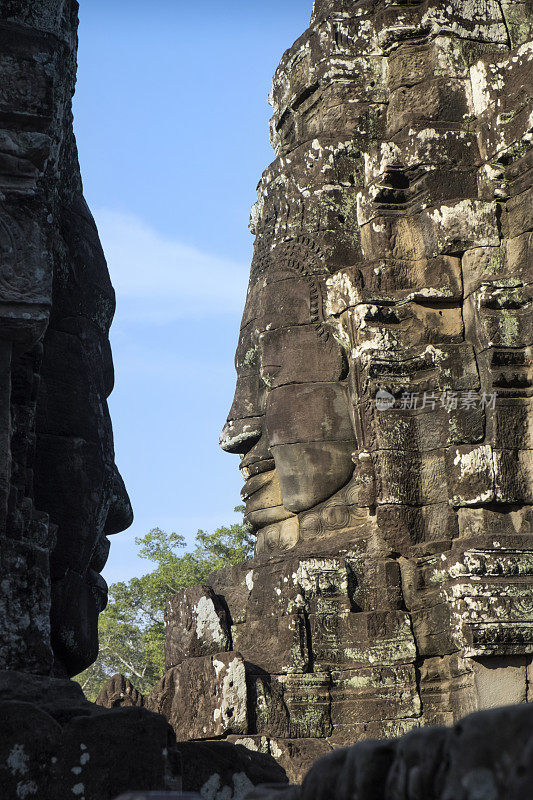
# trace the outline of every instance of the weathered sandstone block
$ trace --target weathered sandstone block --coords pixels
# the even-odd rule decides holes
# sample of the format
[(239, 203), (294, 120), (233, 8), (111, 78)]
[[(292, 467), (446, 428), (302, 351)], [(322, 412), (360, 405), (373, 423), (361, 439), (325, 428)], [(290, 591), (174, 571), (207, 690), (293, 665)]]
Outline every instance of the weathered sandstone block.
[(247, 733), (248, 711), (245, 664), (239, 653), (232, 652), (184, 660), (180, 665), (169, 670), (161, 681), (144, 700), (146, 708), (164, 715), (172, 725), (179, 740), (216, 738), (223, 735)]
[(225, 609), (220, 600), (209, 586), (201, 587), (189, 587), (169, 598), (165, 612), (166, 639), (165, 654), (165, 662), (167, 670), (182, 663), (186, 659), (198, 656), (211, 655), (231, 649), (231, 635)]

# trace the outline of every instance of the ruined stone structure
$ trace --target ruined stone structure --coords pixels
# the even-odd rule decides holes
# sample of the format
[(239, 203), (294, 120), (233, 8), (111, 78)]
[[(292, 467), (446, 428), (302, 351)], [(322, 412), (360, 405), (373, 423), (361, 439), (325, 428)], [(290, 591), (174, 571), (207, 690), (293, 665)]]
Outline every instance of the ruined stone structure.
[[(312, 768), (301, 786), (265, 786), (250, 792), (245, 800), (380, 800), (507, 800), (523, 800), (530, 797), (533, 784), (533, 706), (516, 706), (473, 713), (452, 728), (434, 727), (415, 730), (397, 740), (363, 741), (351, 747), (337, 750), (319, 760)], [(140, 795), (127, 800), (148, 800)]]
[(273, 80), (271, 137), (277, 158), (263, 175), (252, 215), (255, 249), (236, 359), (238, 389), (220, 442), (225, 450), (240, 454), (247, 518), (258, 536), (254, 561), (213, 574), (208, 586), (186, 590), (168, 602), (167, 676), (145, 702), (168, 717), (180, 739), (223, 737), (276, 757), (295, 781), (319, 754), (364, 738), (394, 737), (427, 724), (452, 724), (471, 711), (530, 700), (533, 646), (533, 588), (531, 360), (532, 199), (531, 195), (533, 20), (531, 3), (488, 0), (393, 2), (386, 0), (316, 0), (310, 28), (284, 56)]

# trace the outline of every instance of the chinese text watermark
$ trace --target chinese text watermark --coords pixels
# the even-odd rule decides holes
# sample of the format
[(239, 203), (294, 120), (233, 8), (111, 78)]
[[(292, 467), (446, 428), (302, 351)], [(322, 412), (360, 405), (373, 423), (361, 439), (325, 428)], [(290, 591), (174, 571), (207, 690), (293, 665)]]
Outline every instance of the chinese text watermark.
[(478, 392), (471, 390), (459, 392), (454, 391), (430, 392), (411, 392), (405, 391), (397, 397), (385, 390), (378, 390), (375, 398), (376, 408), (380, 411), (396, 408), (402, 410), (427, 409), (431, 410), (442, 409), (449, 413), (458, 409), (463, 410), (482, 409), (495, 410), (497, 393)]

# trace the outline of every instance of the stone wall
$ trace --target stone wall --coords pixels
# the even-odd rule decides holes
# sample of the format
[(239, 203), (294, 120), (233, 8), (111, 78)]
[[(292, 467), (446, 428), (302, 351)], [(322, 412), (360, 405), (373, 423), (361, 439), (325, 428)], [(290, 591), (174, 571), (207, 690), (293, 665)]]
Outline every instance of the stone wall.
[[(396, 740), (362, 741), (350, 747), (338, 749), (318, 760), (305, 777), (301, 786), (268, 784), (257, 787), (244, 794), (243, 800), (371, 800), (486, 800), (523, 800), (530, 796), (533, 777), (533, 762), (531, 757), (533, 745), (533, 706), (514, 706), (472, 714), (452, 727), (430, 727), (413, 731)], [(228, 794), (204, 791), (200, 794), (183, 795), (174, 793), (146, 794), (142, 792), (129, 794), (118, 800), (203, 800), (223, 800)], [(241, 795), (236, 792), (233, 800), (240, 800)]]
[(301, 787), (285, 787), (265, 786), (249, 793), (245, 800), (353, 800), (474, 800), (520, 800), (530, 796), (533, 778), (531, 755), (533, 742), (532, 733), (533, 707), (516, 706), (472, 714), (451, 728), (435, 727), (413, 731), (397, 741), (367, 741), (336, 751), (317, 762), (307, 775)]

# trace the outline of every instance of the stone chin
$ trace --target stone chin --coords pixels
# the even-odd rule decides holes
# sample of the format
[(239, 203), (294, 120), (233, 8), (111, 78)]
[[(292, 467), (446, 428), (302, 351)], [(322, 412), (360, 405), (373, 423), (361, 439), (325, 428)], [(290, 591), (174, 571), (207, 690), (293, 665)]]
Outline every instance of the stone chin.
[(108, 586), (101, 574), (107, 561), (110, 547), (109, 536), (119, 533), (128, 528), (133, 520), (133, 514), (128, 495), (121, 477), (115, 466), (112, 498), (103, 532), (95, 532), (96, 542), (88, 566), (83, 572), (70, 566), (65, 572), (52, 581), (51, 628), (56, 672), (71, 677), (83, 671), (97, 659), (99, 646), (98, 631), (99, 614), (106, 608), (108, 597)]
[(107, 585), (100, 574), (90, 569), (84, 577), (71, 570), (68, 570), (65, 576), (52, 584), (52, 639), (57, 673), (64, 672), (70, 677), (79, 673), (95, 661), (98, 655), (98, 623), (99, 613), (104, 609), (107, 602)]

